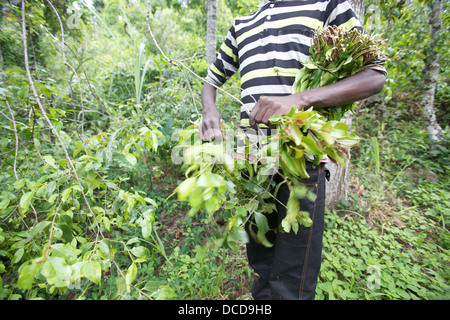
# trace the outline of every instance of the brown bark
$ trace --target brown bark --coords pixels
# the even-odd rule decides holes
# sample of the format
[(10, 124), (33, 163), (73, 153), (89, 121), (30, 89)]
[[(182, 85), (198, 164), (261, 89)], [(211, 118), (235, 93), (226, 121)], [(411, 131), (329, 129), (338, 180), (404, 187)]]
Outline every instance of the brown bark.
[(442, 2), (439, 0), (435, 0), (428, 5), (431, 9), (431, 17), (429, 21), (430, 29), (430, 40), (425, 61), (425, 67), (422, 98), (421, 97), (422, 115), (426, 121), (427, 131), (431, 140), (435, 142), (440, 142), (443, 138), (442, 129), (437, 120), (434, 107), (435, 93), (440, 69), (439, 60), (439, 55), (436, 49), (439, 35), (442, 29), (442, 21), (440, 17), (442, 13)]
[(217, 12), (217, 0), (207, 0), (207, 20), (206, 43), (206, 61), (208, 66), (215, 61), (216, 57), (216, 32), (217, 26), (216, 28)]

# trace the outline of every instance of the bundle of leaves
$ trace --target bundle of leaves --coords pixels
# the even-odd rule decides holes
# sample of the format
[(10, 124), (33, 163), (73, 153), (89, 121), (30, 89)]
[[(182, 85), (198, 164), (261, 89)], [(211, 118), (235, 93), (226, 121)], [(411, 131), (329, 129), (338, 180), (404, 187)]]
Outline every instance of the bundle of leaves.
[[(349, 31), (340, 27), (331, 26), (324, 29), (316, 30), (310, 50), (310, 54), (307, 61), (297, 74), (292, 90), (293, 93), (303, 92), (303, 91), (332, 84), (344, 78), (350, 77), (368, 67), (383, 63), (386, 59), (385, 55), (382, 49), (383, 41), (378, 37), (362, 33), (355, 29)], [(355, 103), (346, 105), (330, 107), (322, 112), (330, 119), (336, 120), (340, 120), (349, 109), (353, 111)]]
[[(233, 134), (237, 132), (224, 124), (223, 131), (227, 139), (204, 143), (200, 141), (198, 134), (198, 125), (194, 125), (184, 130), (179, 131), (179, 143), (172, 154), (182, 154), (179, 159), (183, 162), (186, 169), (186, 178), (175, 191), (180, 201), (187, 201), (191, 208), (188, 214), (193, 215), (203, 211), (214, 221), (226, 221), (226, 227), (217, 238), (220, 244), (225, 242), (231, 246), (237, 241), (246, 241), (245, 224), (249, 224), (248, 232), (258, 242), (268, 246), (272, 245), (266, 238), (269, 226), (266, 214), (272, 214), (275, 209), (277, 191), (282, 184), (287, 184), (291, 194), (285, 206), (287, 214), (281, 225), (281, 232), (298, 231), (300, 225), (307, 227), (313, 225), (308, 213), (300, 210), (298, 198), (315, 199), (315, 194), (300, 182), (299, 177), (308, 178), (305, 161), (313, 161), (318, 164), (325, 155), (336, 162), (344, 164), (343, 158), (348, 156), (345, 148), (355, 145), (359, 139), (356, 135), (348, 131), (348, 126), (335, 120), (328, 121), (315, 110), (299, 111), (293, 108), (288, 115), (272, 117), (271, 122), (280, 128), (275, 135), (269, 136), (259, 141), (261, 148), (252, 147), (250, 140), (245, 139), (245, 154), (241, 157), (236, 157)], [(275, 173), (283, 177), (281, 182), (276, 183), (274, 179)]]

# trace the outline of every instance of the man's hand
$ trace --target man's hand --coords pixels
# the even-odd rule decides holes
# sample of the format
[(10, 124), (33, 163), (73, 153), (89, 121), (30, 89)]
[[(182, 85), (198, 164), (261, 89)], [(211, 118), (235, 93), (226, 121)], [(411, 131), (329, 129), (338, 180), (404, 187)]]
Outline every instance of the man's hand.
[(201, 97), (203, 110), (203, 119), (199, 130), (202, 141), (207, 141), (218, 140), (220, 141), (225, 138), (220, 128), (220, 124), (223, 119), (215, 104), (216, 92), (216, 88), (207, 82), (206, 81), (202, 89), (202, 93)]
[(203, 118), (202, 122), (200, 126), (200, 136), (203, 141), (220, 140), (224, 139), (224, 137), (220, 127), (220, 123), (224, 120), (221, 115), (216, 109), (212, 109), (207, 112), (204, 112)]
[(262, 123), (270, 126), (269, 118), (274, 115), (278, 115), (283, 116), (290, 112), (291, 108), (294, 107), (300, 110), (307, 106), (306, 105), (301, 98), (301, 95), (297, 94), (292, 95), (284, 96), (262, 96), (252, 110), (250, 117), (250, 126), (255, 127), (258, 123)]

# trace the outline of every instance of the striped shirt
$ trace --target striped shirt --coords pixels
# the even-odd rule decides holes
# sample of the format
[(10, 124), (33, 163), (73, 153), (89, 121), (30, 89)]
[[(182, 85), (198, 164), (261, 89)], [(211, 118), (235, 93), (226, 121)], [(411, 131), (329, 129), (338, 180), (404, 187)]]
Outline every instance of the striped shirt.
[[(277, 0), (268, 2), (253, 14), (237, 18), (229, 30), (225, 40), (221, 46), (216, 61), (208, 68), (207, 81), (219, 87), (223, 84), (239, 69), (241, 85), (241, 128), (248, 131), (249, 114), (261, 95), (279, 96), (291, 94), (293, 84), (297, 73), (310, 54), (309, 50), (315, 30), (329, 26), (336, 26), (343, 27), (349, 30), (355, 28), (362, 31), (362, 27), (355, 15), (349, 3), (345, 0)], [(270, 129), (262, 125), (267, 135), (271, 134)]]

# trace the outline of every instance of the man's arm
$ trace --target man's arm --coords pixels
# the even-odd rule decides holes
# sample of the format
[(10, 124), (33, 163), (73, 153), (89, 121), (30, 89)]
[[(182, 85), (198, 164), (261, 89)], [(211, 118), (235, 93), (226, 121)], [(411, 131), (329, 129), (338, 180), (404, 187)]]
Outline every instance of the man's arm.
[(201, 99), (203, 114), (203, 118), (202, 122), (200, 126), (200, 134), (202, 141), (208, 141), (223, 138), (220, 128), (220, 121), (223, 120), (222, 116), (218, 110), (215, 104), (217, 90), (214, 86), (207, 82), (205, 82), (202, 88), (201, 95)]
[(294, 107), (300, 110), (308, 108), (312, 106), (317, 109), (348, 104), (360, 100), (364, 99), (378, 93), (384, 88), (385, 76), (382, 72), (370, 69), (364, 69), (364, 70), (350, 77), (341, 80), (333, 84), (323, 87), (317, 88), (286, 96), (279, 97), (265, 96), (261, 97), (255, 106), (252, 110), (250, 118), (250, 125), (254, 126), (258, 123), (262, 123), (269, 125), (269, 118), (274, 115), (285, 115)]

